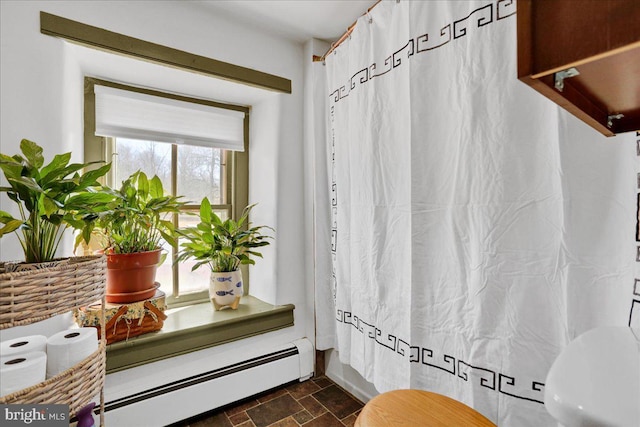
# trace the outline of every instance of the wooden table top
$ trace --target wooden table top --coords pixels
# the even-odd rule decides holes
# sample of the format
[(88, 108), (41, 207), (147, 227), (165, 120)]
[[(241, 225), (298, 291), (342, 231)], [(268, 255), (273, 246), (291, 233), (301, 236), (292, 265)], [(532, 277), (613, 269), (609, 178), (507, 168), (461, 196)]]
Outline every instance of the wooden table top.
[(393, 426), (456, 427), (497, 427), (493, 423), (481, 414), (467, 405), (443, 395), (421, 390), (395, 390), (377, 396), (370, 400), (362, 410), (355, 423), (355, 427), (389, 427)]

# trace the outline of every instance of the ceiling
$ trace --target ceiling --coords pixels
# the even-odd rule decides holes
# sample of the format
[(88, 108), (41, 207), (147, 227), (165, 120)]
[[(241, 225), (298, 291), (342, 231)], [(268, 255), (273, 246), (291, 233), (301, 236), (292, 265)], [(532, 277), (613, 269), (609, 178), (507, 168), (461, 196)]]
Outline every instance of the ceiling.
[(330, 43), (336, 41), (358, 17), (364, 14), (368, 8), (375, 4), (377, 0), (207, 0), (200, 3), (210, 10), (223, 13), (252, 25), (301, 43), (313, 38), (324, 40)]

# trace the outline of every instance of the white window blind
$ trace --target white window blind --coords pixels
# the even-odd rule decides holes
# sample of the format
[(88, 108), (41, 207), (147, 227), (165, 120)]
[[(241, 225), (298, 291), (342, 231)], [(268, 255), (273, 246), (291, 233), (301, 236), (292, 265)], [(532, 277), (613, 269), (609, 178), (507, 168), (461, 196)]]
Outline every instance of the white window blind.
[(244, 112), (177, 100), (99, 85), (95, 85), (96, 136), (132, 138), (191, 145), (206, 146), (244, 152)]

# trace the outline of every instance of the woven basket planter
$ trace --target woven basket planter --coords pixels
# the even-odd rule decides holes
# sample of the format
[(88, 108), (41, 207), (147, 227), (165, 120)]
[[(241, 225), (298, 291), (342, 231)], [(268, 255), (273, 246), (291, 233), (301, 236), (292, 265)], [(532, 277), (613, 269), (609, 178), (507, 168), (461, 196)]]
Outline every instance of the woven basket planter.
[[(101, 300), (105, 305), (106, 258), (102, 256), (70, 258), (66, 263), (50, 268), (8, 273), (4, 271), (4, 263), (0, 263), (0, 330), (33, 323), (86, 306)], [(0, 404), (28, 404), (53, 403), (69, 405), (71, 418), (96, 395), (100, 394), (101, 424), (104, 424), (103, 415), (104, 402), (103, 389), (105, 377), (105, 358), (106, 341), (103, 327), (100, 343), (97, 351), (73, 367), (43, 382), (0, 398)]]

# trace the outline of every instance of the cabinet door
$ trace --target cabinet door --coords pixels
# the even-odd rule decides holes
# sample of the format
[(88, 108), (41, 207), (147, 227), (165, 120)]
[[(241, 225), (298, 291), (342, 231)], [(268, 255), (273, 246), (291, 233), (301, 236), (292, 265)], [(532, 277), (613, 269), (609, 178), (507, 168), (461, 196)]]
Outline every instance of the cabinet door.
[(640, 0), (518, 0), (518, 78), (607, 136), (640, 129)]

